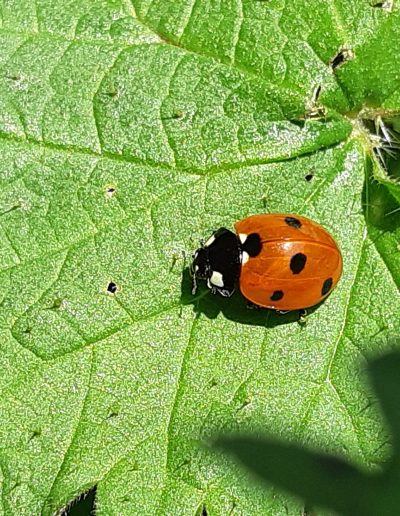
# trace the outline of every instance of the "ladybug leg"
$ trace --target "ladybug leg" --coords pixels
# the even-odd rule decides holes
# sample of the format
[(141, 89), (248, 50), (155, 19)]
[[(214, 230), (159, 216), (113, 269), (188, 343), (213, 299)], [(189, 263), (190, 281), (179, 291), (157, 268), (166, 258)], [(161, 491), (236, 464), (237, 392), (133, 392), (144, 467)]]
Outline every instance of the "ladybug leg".
[(197, 285), (196, 276), (194, 273), (192, 276), (192, 289), (191, 291), (192, 295), (195, 295), (197, 291)]
[(261, 308), (260, 306), (248, 300), (246, 300), (246, 308), (250, 310), (253, 309), (257, 310)]
[(307, 316), (308, 314), (306, 309), (303, 309), (299, 310), (299, 317), (298, 322), (300, 326), (305, 326), (307, 322)]
[(285, 315), (291, 311), (289, 310), (284, 311), (282, 310), (276, 310), (275, 312), (279, 315)]
[[(197, 291), (198, 286), (197, 285), (197, 280), (195, 272), (192, 266), (189, 267), (189, 272), (191, 277), (192, 283), (192, 287), (191, 291), (192, 295), (195, 295)], [(183, 271), (186, 265), (186, 255), (185, 251), (182, 251), (183, 259)], [(192, 257), (193, 259), (195, 256), (195, 254), (193, 254)]]

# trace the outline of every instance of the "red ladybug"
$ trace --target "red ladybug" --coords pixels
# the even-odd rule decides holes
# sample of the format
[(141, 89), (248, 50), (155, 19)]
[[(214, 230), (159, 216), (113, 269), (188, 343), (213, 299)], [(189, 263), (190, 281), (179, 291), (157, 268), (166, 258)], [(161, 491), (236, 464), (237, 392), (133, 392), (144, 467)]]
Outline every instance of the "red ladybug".
[(193, 295), (196, 291), (198, 279), (207, 281), (207, 286), (214, 292), (228, 298), (232, 295), (238, 281), (241, 292), (246, 299), (259, 306), (282, 311), (288, 311), (310, 307), (322, 301), (335, 287), (342, 273), (342, 255), (333, 237), (319, 224), (305, 217), (289, 214), (262, 214), (249, 217), (235, 224), (236, 234), (222, 227), (218, 230), (195, 252), (191, 269), (193, 280)]

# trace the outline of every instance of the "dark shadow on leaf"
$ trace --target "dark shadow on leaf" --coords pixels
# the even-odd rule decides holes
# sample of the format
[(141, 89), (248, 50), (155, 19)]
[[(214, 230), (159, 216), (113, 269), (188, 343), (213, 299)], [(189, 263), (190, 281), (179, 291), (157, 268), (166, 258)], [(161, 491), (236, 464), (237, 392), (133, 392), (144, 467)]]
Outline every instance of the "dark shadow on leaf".
[[(213, 295), (203, 282), (199, 283), (196, 295), (191, 294), (192, 280), (190, 275), (189, 268), (185, 268), (182, 275), (181, 290), (181, 301), (182, 305), (193, 305), (195, 313), (201, 313), (210, 319), (215, 319), (221, 312), (227, 319), (244, 324), (259, 326), (270, 328), (280, 325), (292, 323), (299, 323), (300, 319), (299, 309), (285, 314), (279, 314), (276, 311), (250, 305), (238, 290), (229, 298), (225, 298), (219, 295)], [(309, 315), (316, 310), (319, 305), (311, 308), (306, 310)]]
[(394, 516), (399, 514), (400, 500), (399, 482), (400, 478), (400, 351), (395, 351), (370, 362), (369, 372), (373, 387), (379, 401), (392, 435), (392, 456), (387, 462), (372, 470), (361, 469), (343, 458), (328, 455), (291, 443), (283, 442), (269, 437), (259, 438), (254, 436), (226, 435), (217, 439), (214, 444), (216, 448), (230, 453), (259, 479), (277, 486), (303, 499), (308, 507), (323, 507), (347, 516)]

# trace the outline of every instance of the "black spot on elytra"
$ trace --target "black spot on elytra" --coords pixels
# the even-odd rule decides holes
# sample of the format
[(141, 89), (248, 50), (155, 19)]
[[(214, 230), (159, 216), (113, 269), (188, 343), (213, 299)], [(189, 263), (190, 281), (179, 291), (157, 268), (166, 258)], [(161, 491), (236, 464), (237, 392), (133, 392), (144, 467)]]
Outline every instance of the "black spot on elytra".
[(285, 219), (285, 223), (289, 226), (297, 229), (301, 228), (302, 225), (300, 220), (294, 217), (286, 217)]
[(304, 269), (307, 259), (306, 255), (302, 253), (298, 253), (294, 255), (293, 255), (290, 261), (290, 268), (293, 274), (298, 274)]
[(333, 281), (332, 277), (328, 278), (324, 281), (321, 291), (321, 295), (323, 296), (327, 294), (328, 294), (332, 287)]
[(248, 253), (250, 257), (254, 257), (256, 256), (261, 252), (262, 248), (262, 244), (260, 236), (258, 233), (250, 233), (252, 234), (248, 235), (245, 241), (242, 246), (242, 250)]
[(117, 289), (117, 285), (113, 282), (110, 282), (107, 287), (107, 290), (108, 292), (113, 294), (116, 293)]
[(281, 290), (277, 290), (275, 291), (274, 291), (270, 298), (271, 301), (277, 301), (281, 300), (284, 296), (284, 292)]

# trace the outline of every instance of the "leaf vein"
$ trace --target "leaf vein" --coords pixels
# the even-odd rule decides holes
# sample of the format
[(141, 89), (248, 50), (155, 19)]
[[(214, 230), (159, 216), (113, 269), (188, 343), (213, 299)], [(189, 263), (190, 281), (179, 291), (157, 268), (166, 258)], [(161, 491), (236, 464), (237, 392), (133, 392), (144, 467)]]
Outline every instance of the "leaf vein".
[(98, 113), (95, 106), (95, 101), (107, 77), (114, 68), (122, 53), (127, 49), (123, 48), (118, 52), (110, 66), (108, 70), (104, 72), (104, 74), (101, 80), (99, 80), (98, 86), (96, 90), (93, 95), (92, 101), (92, 105), (93, 115), (96, 131), (98, 141), (99, 149), (99, 154), (102, 154), (104, 146), (102, 141)]
[[(173, 401), (172, 402), (169, 420), (168, 420), (166, 433), (167, 441), (166, 463), (165, 465), (166, 475), (168, 478), (170, 460), (171, 458), (171, 451), (170, 447), (172, 439), (171, 430), (174, 419), (182, 393), (184, 386), (183, 380), (185, 375), (187, 366), (190, 358), (194, 350), (195, 344), (195, 335), (196, 329), (200, 320), (200, 314), (196, 314), (189, 333), (188, 340), (181, 363), (176, 385), (176, 389)], [(160, 494), (159, 510), (162, 508), (163, 497), (167, 486), (167, 478), (166, 478)], [(157, 512), (157, 514), (161, 514), (161, 512)]]
[(236, 58), (237, 47), (240, 40), (240, 36), (241, 30), (244, 20), (243, 5), (242, 0), (237, 0), (238, 16), (235, 17), (236, 22), (234, 28), (231, 59), (233, 65), (235, 64)]
[(58, 471), (50, 488), (49, 492), (44, 501), (41, 513), (44, 514), (48, 504), (52, 508), (53, 502), (51, 499), (52, 494), (57, 481), (61, 474), (66, 461), (66, 459), (73, 445), (80, 428), (80, 425), (82, 421), (82, 417), (86, 409), (89, 394), (90, 390), (90, 386), (94, 369), (95, 356), (94, 355), (94, 349), (95, 348), (91, 347), (90, 352), (90, 368), (88, 376), (87, 387), (85, 395), (83, 399), (81, 410), (78, 418), (77, 419), (77, 423), (73, 432), (72, 431), (70, 442), (66, 450), (61, 463)]
[(178, 37), (178, 44), (182, 40), (188, 27), (195, 8), (197, 3), (197, 0), (192, 0), (192, 1), (189, 7), (184, 20), (183, 21), (182, 26), (180, 29), (180, 34)]

